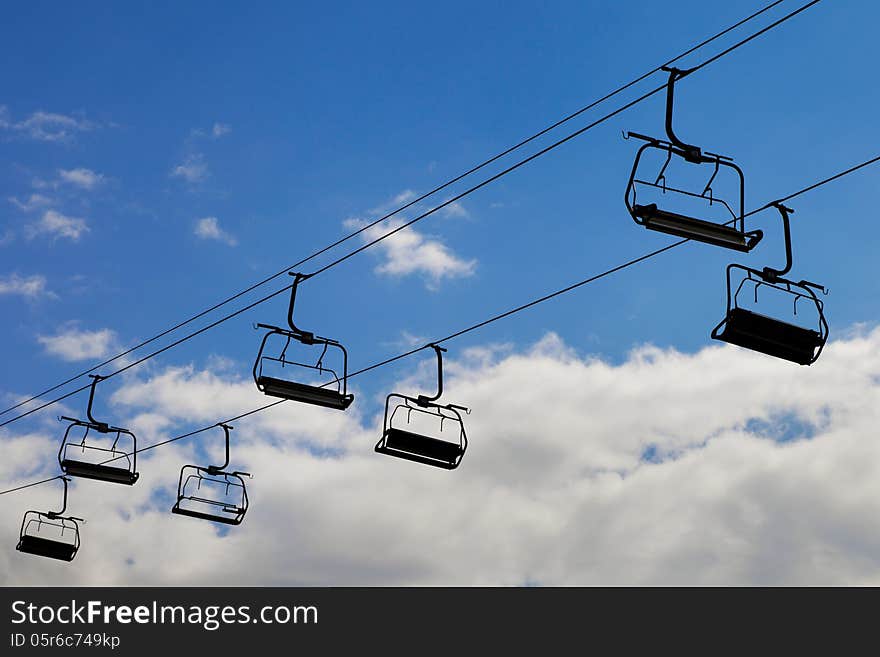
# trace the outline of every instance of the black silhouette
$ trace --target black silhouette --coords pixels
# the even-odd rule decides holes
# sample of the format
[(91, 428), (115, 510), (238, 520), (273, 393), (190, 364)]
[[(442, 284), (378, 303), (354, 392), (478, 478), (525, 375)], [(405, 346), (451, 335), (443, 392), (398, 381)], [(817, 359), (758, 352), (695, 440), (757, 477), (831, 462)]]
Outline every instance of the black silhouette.
[[(729, 265), (727, 269), (727, 316), (712, 330), (711, 337), (749, 349), (803, 365), (809, 365), (817, 360), (828, 338), (829, 330), (824, 313), (824, 304), (818, 298), (814, 290), (828, 291), (822, 286), (805, 280), (796, 282), (783, 278), (792, 268), (792, 257), (789, 214), (794, 211), (777, 202), (771, 205), (780, 212), (783, 224), (786, 253), (786, 263), (783, 269), (765, 268), (758, 270), (736, 264)], [(767, 316), (740, 306), (738, 302), (739, 296), (746, 285), (753, 287), (755, 303), (758, 299), (758, 288), (765, 286), (793, 297), (793, 311), (797, 315), (797, 304), (800, 299), (807, 299), (815, 307), (817, 314), (817, 328), (808, 328)], [(736, 290), (732, 292), (731, 272), (740, 270), (746, 273)]]
[[(374, 451), (384, 454), (450, 470), (458, 467), (467, 447), (467, 439), (462, 418), (459, 409), (469, 413), (466, 407), (453, 404), (440, 405), (436, 403), (443, 391), (442, 352), (447, 351), (437, 345), (429, 345), (436, 351), (438, 367), (438, 390), (435, 396), (430, 397), (423, 395), (411, 397), (395, 393), (390, 393), (386, 399), (383, 434)], [(396, 427), (393, 420), (397, 414), (406, 415), (406, 425), (410, 424), (413, 412), (439, 426), (434, 436), (400, 428), (399, 423)], [(444, 431), (444, 424), (451, 425), (454, 441), (447, 441), (438, 436)], [(391, 411), (391, 399), (399, 400)]]
[[(662, 67), (668, 73), (665, 126), (668, 141), (630, 132), (626, 133), (625, 138), (633, 137), (647, 142), (638, 150), (625, 193), (625, 202), (628, 210), (635, 222), (649, 229), (714, 245), (747, 252), (756, 246), (764, 234), (759, 230), (746, 232), (744, 224), (744, 178), (742, 170), (728, 157), (713, 153), (703, 152), (700, 147), (682, 142), (674, 133), (672, 122), (675, 81), (690, 73), (676, 68)], [(670, 192), (692, 198), (705, 199), (709, 204), (720, 203), (731, 215), (730, 225), (689, 216), (659, 208), (656, 203), (636, 204), (637, 185), (658, 189), (665, 193)], [(695, 165), (709, 164), (713, 166), (713, 171), (702, 192), (697, 193), (668, 186), (665, 173), (673, 155)], [(722, 166), (735, 171), (738, 179), (738, 208), (735, 212), (726, 201), (714, 195), (712, 186)], [(648, 149), (657, 149), (666, 153), (666, 159), (659, 173), (653, 181), (636, 178), (643, 153)]]
[(206, 466), (186, 465), (182, 467), (179, 480), (177, 500), (171, 511), (176, 514), (232, 525), (239, 525), (243, 520), (249, 504), (246, 488), (243, 476), (252, 477), (249, 473), (241, 471), (225, 472), (225, 468), (229, 465), (229, 447), (231, 426), (222, 423), (217, 425), (223, 428), (225, 435), (225, 463), (221, 466)]
[[(347, 392), (347, 350), (338, 342), (300, 329), (292, 322), (297, 288), (300, 282), (309, 277), (302, 274), (290, 272), (294, 278), (291, 293), (288, 315), (289, 330), (266, 324), (256, 324), (257, 328), (269, 329), (268, 333), (264, 336), (253, 369), (253, 376), (258, 389), (268, 395), (317, 405), (340, 410), (346, 410), (355, 397)], [(264, 374), (263, 369), (264, 363), (277, 364), (282, 368), (290, 365), (332, 375), (334, 379), (327, 383), (336, 383), (335, 389), (317, 385), (311, 385)], [(314, 365), (287, 360), (286, 353), (292, 339), (306, 346), (316, 345), (322, 347), (322, 351)], [(342, 354), (342, 377), (336, 371), (324, 366), (323, 361), (330, 347), (338, 348)], [(274, 335), (278, 335), (287, 340), (278, 358), (263, 355), (268, 339)]]
[[(139, 475), (136, 470), (137, 444), (135, 435), (127, 429), (111, 426), (106, 423), (96, 421), (92, 414), (92, 408), (96, 386), (104, 377), (97, 375), (90, 375), (93, 380), (91, 385), (87, 411), (88, 422), (66, 416), (59, 419), (72, 423), (67, 428), (59, 451), (58, 458), (61, 469), (67, 475), (129, 485), (133, 485), (138, 479)], [(115, 438), (110, 448), (85, 443), (91, 430), (101, 434), (115, 434)], [(123, 435), (130, 439), (131, 451), (127, 452), (117, 449), (118, 442)], [(79, 442), (72, 441), (71, 431), (78, 427), (85, 429)]]
[(60, 477), (64, 486), (63, 508), (57, 512), (41, 512), (32, 510), (25, 513), (23, 518), (17, 550), (26, 553), (71, 562), (80, 548), (80, 536), (78, 522), (84, 522), (83, 519), (70, 516), (64, 516), (67, 506), (68, 478)]

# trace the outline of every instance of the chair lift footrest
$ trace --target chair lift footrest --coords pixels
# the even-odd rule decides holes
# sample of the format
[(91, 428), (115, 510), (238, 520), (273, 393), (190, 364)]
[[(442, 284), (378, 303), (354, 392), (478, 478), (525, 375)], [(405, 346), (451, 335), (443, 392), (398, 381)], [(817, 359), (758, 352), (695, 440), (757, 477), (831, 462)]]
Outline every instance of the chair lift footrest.
[(180, 507), (179, 504), (175, 504), (171, 511), (175, 514), (182, 515), (229, 525), (238, 525), (243, 521), (244, 514), (232, 516), (221, 516)]
[(129, 485), (133, 485), (138, 479), (140, 473), (133, 473), (126, 468), (121, 468), (66, 459), (61, 462), (61, 468), (67, 475)]
[(642, 205), (636, 204), (633, 208), (633, 214), (640, 219), (646, 228), (675, 236), (694, 240), (743, 252), (749, 252), (760, 240), (760, 232), (746, 233), (733, 227), (683, 215), (659, 209), (656, 204)]
[(353, 395), (344, 395), (335, 390), (264, 376), (259, 376), (256, 383), (265, 394), (290, 400), (302, 402), (339, 410), (344, 410), (353, 402)]

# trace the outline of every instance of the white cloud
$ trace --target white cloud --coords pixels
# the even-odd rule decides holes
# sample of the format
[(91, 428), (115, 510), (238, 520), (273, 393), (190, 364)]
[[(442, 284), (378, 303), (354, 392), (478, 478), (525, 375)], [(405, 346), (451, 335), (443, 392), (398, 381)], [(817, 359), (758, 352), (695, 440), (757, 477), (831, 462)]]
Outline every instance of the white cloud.
[(375, 217), (387, 214), (389, 212), (409, 203), (417, 198), (418, 194), (414, 190), (406, 189), (399, 193), (387, 202), (369, 210), (369, 214)]
[(80, 167), (68, 170), (60, 169), (59, 174), (60, 180), (64, 182), (89, 191), (104, 182), (105, 178), (102, 174), (97, 173), (89, 169)]
[(33, 238), (44, 233), (56, 239), (61, 238), (66, 238), (77, 242), (82, 235), (90, 230), (85, 219), (70, 217), (54, 210), (47, 210), (40, 220), (27, 226), (26, 231), (29, 238)]
[(470, 218), (470, 213), (461, 203), (456, 201), (446, 206), (442, 209), (444, 216), (455, 218)]
[[(385, 239), (375, 247), (383, 254), (384, 262), (375, 269), (379, 273), (394, 276), (402, 276), (418, 273), (426, 276), (429, 288), (435, 288), (443, 278), (465, 277), (473, 275), (477, 263), (475, 259), (465, 260), (458, 257), (446, 246), (436, 239), (427, 237), (412, 228), (406, 228)], [(370, 228), (361, 233), (362, 238), (365, 243), (372, 241), (403, 225), (405, 220), (394, 218)], [(356, 219), (349, 219), (343, 223), (347, 229), (351, 230), (363, 227), (366, 222)]]
[(205, 217), (197, 221), (194, 231), (194, 234), (201, 239), (216, 240), (231, 246), (236, 246), (238, 242), (236, 238), (221, 228), (216, 217)]
[(174, 177), (180, 178), (192, 184), (200, 182), (207, 178), (209, 174), (208, 168), (201, 154), (196, 154), (187, 157), (183, 163), (173, 168), (170, 175)]
[(0, 277), (0, 295), (19, 295), (28, 298), (35, 298), (46, 295), (51, 295), (46, 288), (47, 281), (45, 277), (41, 275), (35, 275), (23, 277), (15, 273)]
[(94, 130), (96, 124), (83, 118), (79, 118), (67, 115), (42, 111), (36, 111), (23, 120), (17, 122), (13, 122), (7, 107), (0, 107), (0, 129), (10, 130), (22, 136), (40, 141), (52, 142), (69, 141), (76, 133)]
[(190, 138), (210, 138), (216, 140), (230, 133), (232, 130), (231, 125), (219, 122), (214, 122), (210, 129), (196, 128), (192, 129), (190, 133)]
[[(452, 473), (374, 454), (381, 417), (363, 415), (370, 407), (361, 394), (346, 414), (289, 402), (237, 422), (232, 438), (232, 465), (256, 474), (249, 482), (251, 506), (243, 525), (219, 534), (211, 524), (169, 514), (179, 468), (185, 462), (213, 462), (222, 457), (222, 432), (211, 431), (139, 456), (140, 481), (132, 488), (109, 495), (108, 484), (77, 480), (71, 489), (70, 513), (91, 519), (83, 528), (83, 546), (72, 567), (0, 549), (0, 585), (202, 585), (223, 580), (226, 585), (616, 584), (876, 584), (880, 581), (880, 480), (876, 475), (880, 444), (875, 438), (880, 411), (880, 329), (831, 343), (814, 367), (800, 367), (728, 346), (711, 346), (691, 355), (645, 345), (618, 366), (577, 354), (553, 334), (525, 351), (479, 347), (448, 358), (446, 401), (468, 404), (474, 412), (466, 417), (470, 446), (460, 468)], [(135, 429), (143, 446), (267, 403), (248, 380), (177, 366), (123, 386), (105, 405), (104, 417)], [(9, 447), (0, 468), (4, 488), (53, 473), (54, 441), (49, 435), (16, 436), (4, 431), (0, 438)], [(13, 545), (23, 510), (56, 506), (61, 489), (49, 484), (9, 496), (0, 507), (0, 545)], [(394, 388), (410, 392), (433, 389), (433, 361), (428, 355)]]
[(116, 347), (116, 335), (111, 329), (102, 329), (94, 331), (81, 330), (71, 327), (51, 336), (38, 335), (37, 340), (45, 349), (48, 354), (56, 356), (66, 361), (71, 362), (104, 358)]
[(31, 212), (52, 205), (53, 203), (52, 199), (42, 194), (34, 193), (24, 200), (21, 200), (16, 197), (9, 197), (8, 200), (14, 205), (24, 212)]

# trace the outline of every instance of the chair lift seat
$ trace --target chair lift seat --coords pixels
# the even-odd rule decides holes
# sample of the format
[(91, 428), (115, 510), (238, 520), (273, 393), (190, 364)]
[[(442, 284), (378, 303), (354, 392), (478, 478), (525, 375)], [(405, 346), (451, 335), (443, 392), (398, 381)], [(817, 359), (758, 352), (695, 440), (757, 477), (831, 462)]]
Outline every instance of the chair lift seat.
[(345, 410), (353, 401), (353, 395), (344, 395), (336, 390), (294, 382), (267, 376), (261, 374), (257, 379), (258, 386), (268, 395), (339, 410)]
[(382, 441), (375, 447), (377, 452), (425, 464), (448, 469), (456, 468), (463, 453), (460, 444), (445, 441), (415, 433), (395, 428), (390, 428), (385, 431)]
[(723, 331), (718, 335), (718, 339), (746, 348), (803, 365), (808, 365), (813, 362), (816, 348), (822, 346), (822, 338), (818, 332), (741, 308), (730, 309)]
[[(236, 515), (228, 516), (216, 515), (202, 511), (198, 511), (180, 506), (179, 500), (172, 509), (172, 513), (225, 524), (234, 525), (240, 525), (244, 516), (244, 511), (237, 507), (231, 507), (224, 505), (223, 511), (233, 513)], [(198, 500), (208, 504), (217, 504), (216, 502), (205, 500)]]
[(646, 228), (676, 236), (690, 239), (743, 252), (749, 252), (758, 242), (761, 238), (755, 239), (755, 235), (744, 233), (736, 228), (659, 209), (656, 204), (634, 205), (632, 212), (643, 221)]
[(61, 463), (61, 467), (64, 472), (69, 475), (114, 483), (119, 483), (127, 485), (133, 485), (138, 479), (139, 473), (135, 472), (131, 472), (128, 468), (111, 466), (86, 462), (78, 461), (70, 459), (64, 459)]
[(72, 561), (78, 550), (78, 546), (74, 544), (30, 535), (24, 535), (20, 539), (16, 549), (22, 552), (65, 561)]

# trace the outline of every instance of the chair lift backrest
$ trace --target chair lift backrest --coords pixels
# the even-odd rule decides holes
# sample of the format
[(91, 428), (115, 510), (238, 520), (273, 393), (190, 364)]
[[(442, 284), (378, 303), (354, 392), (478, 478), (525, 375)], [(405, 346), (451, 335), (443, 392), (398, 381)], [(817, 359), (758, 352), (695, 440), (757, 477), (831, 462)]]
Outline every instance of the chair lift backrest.
[[(442, 405), (436, 402), (443, 395), (443, 363), (442, 356), (447, 350), (435, 344), (429, 344), (430, 348), (434, 349), (437, 357), (437, 392), (432, 396), (420, 394), (416, 398), (396, 393), (389, 394), (386, 399), (385, 428), (387, 429), (394, 412), (389, 413), (389, 401), (393, 398), (402, 399), (409, 412), (420, 409), (437, 409), (437, 415), (441, 418), (441, 428), (443, 419), (453, 419), (443, 414), (442, 410), (452, 411), (462, 426), (463, 431), (463, 422), (459, 410), (469, 413), (469, 409), (463, 406), (452, 404)], [(414, 403), (418, 406), (414, 409), (409, 403)], [(395, 407), (395, 412), (401, 406)]]

